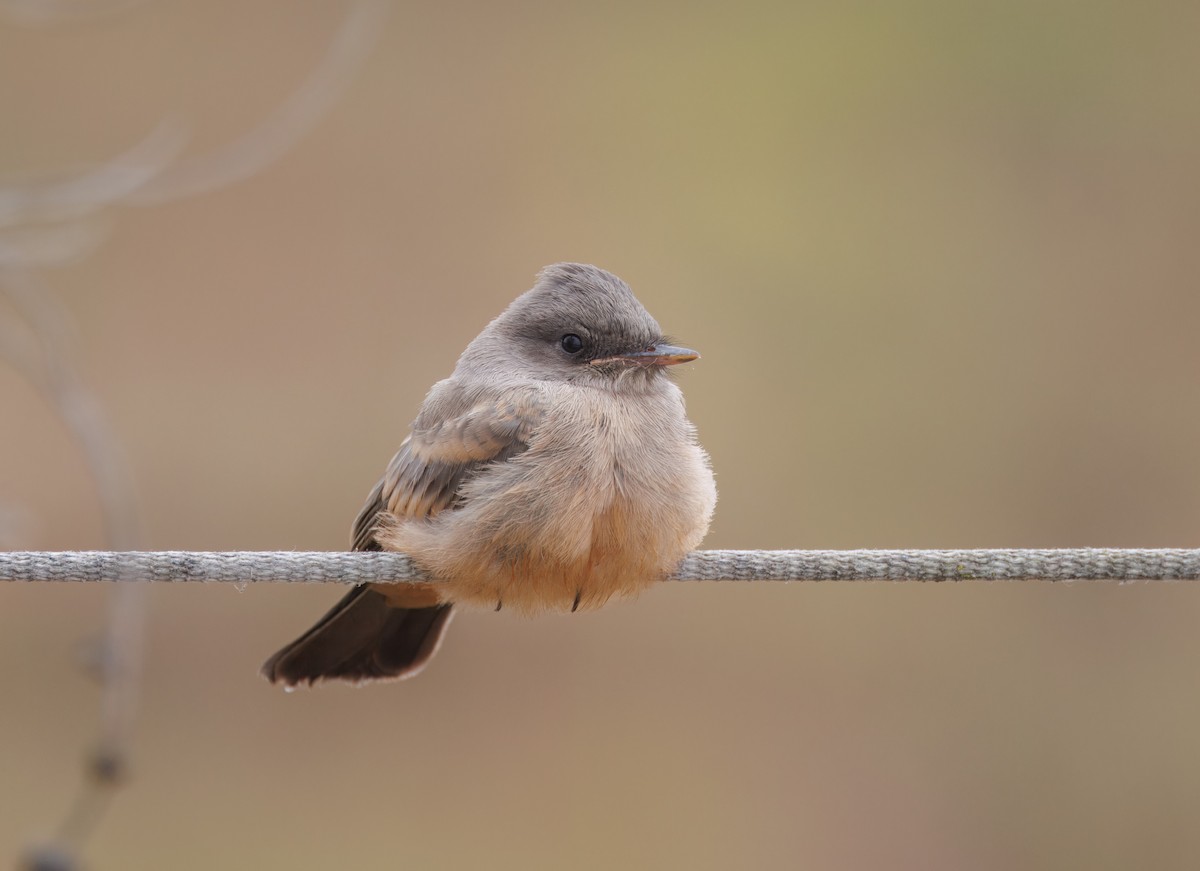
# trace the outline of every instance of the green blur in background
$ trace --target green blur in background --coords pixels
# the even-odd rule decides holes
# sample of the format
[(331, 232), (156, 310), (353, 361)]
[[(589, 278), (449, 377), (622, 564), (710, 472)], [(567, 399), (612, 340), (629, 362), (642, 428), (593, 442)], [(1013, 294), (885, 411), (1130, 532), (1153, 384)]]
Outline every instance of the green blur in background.
[[(708, 548), (1200, 546), (1200, 96), (1200, 4), (1074, 2), (548, 3), (397, 3), (369, 61), (312, 133), (261, 173), (203, 196), (106, 212), (92, 253), (39, 273), (72, 314), (80, 363), (122, 443), (142, 511), (145, 549), (345, 549), (350, 524), (432, 383), (448, 374), (464, 345), (551, 261), (590, 261), (622, 275), (668, 332), (704, 355), (679, 376), (721, 492)], [(88, 868), (934, 869), (1193, 868), (1200, 866), (1200, 593), (1187, 584), (728, 584), (672, 584), (601, 612), (526, 620), (506, 613), (462, 613), (433, 665), (409, 683), (282, 694), (256, 676), (260, 660), (311, 623), (340, 593), (328, 587), (154, 587), (132, 775), (86, 850)], [(319, 61), (347, 8), (342, 3), (145, 2), (114, 18), (49, 27), (0, 26), (0, 185), (111, 160), (169, 115), (188, 122), (187, 158), (231, 142), (284, 101)], [(78, 643), (100, 629), (107, 589), (14, 584), (0, 592), (0, 864), (50, 832), (74, 793), (96, 729), (98, 691), (77, 665)], [(0, 545), (20, 550), (105, 548), (96, 488), (63, 425), (27, 381), (0, 364)]]

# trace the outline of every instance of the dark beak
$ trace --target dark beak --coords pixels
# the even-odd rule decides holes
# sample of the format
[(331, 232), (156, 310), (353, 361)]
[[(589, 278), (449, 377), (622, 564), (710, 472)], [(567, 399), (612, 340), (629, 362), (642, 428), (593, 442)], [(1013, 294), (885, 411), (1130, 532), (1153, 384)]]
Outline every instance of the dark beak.
[(598, 363), (603, 362), (620, 361), (643, 366), (668, 366), (693, 361), (700, 357), (699, 353), (690, 349), (663, 343), (659, 343), (643, 350), (617, 355), (602, 361), (592, 361)]

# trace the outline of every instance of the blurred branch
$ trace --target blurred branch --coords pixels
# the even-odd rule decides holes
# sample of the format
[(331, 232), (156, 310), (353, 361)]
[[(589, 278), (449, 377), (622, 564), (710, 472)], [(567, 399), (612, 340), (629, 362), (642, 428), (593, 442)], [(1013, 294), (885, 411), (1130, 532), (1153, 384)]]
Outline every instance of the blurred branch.
[(390, 0), (359, 0), (351, 8), (325, 56), (303, 84), (256, 127), (231, 144), (208, 155), (181, 162), (129, 197), (129, 202), (145, 205), (201, 194), (252, 176), (283, 155), (314, 127), (341, 95), (371, 52), (390, 7)]
[[(373, 49), (391, 5), (389, 0), (359, 0), (353, 3), (324, 56), (300, 87), (255, 127), (231, 143), (211, 153), (180, 161), (176, 159), (186, 140), (186, 126), (178, 119), (167, 119), (127, 152), (98, 167), (54, 180), (19, 184), (9, 183), (0, 188), (0, 227), (75, 220), (117, 203), (150, 205), (205, 193), (253, 176), (282, 156), (311, 131), (342, 95)], [(53, 229), (41, 226), (39, 233)]]
[[(137, 514), (127, 466), (98, 401), (82, 379), (73, 354), (73, 337), (68, 314), (56, 298), (31, 272), (0, 265), (0, 294), (7, 298), (29, 326), (36, 341), (16, 342), (16, 334), (7, 329), (0, 335), (5, 341), (0, 350), (9, 352), (9, 358), (47, 399), (81, 447), (97, 486), (102, 503), (107, 539), (120, 549), (132, 546), (137, 538)], [(39, 346), (40, 352), (34, 362), (34, 348)]]
[(45, 181), (7, 184), (0, 188), (0, 226), (60, 221), (84, 217), (128, 196), (160, 174), (177, 156), (185, 141), (185, 127), (178, 119), (161, 122), (148, 136), (127, 151), (107, 163), (84, 171)]
[[(681, 581), (860, 581), (869, 580), (905, 581), (1118, 580), (1200, 580), (1200, 549), (1084, 549), (1065, 549), (777, 551), (708, 550), (690, 553), (670, 580)], [(372, 552), (162, 552), (0, 552), (0, 581), (89, 582), (127, 580), (154, 582), (215, 582), (242, 585), (253, 582), (328, 583), (346, 584), (419, 582), (428, 580), (405, 554)]]
[(85, 22), (126, 12), (141, 4), (147, 0), (1, 0), (0, 13), (16, 23), (28, 26), (45, 26)]
[[(186, 139), (183, 123), (167, 119), (135, 146), (104, 165), (48, 180), (0, 185), (0, 295), (9, 299), (21, 322), (0, 322), (0, 359), (7, 359), (48, 401), (82, 449), (100, 495), (108, 542), (121, 551), (137, 546), (137, 512), (127, 465), (97, 399), (86, 386), (72, 352), (74, 343), (66, 310), (30, 269), (61, 264), (91, 252), (102, 238), (104, 211), (120, 204), (148, 205), (205, 192), (252, 176), (280, 157), (314, 126), (340, 96), (372, 50), (390, 6), (389, 0), (355, 0), (323, 59), (292, 96), (243, 137), (209, 155), (175, 163)], [(88, 775), (54, 841), (37, 849), (26, 858), (28, 868), (67, 868), (90, 833), (125, 770), (139, 686), (144, 618), (144, 585), (120, 583), (112, 596), (104, 640), (98, 647), (93, 662), (102, 681), (101, 735), (89, 762)], [(125, 11), (140, 0), (0, 0), (0, 15), (29, 24), (62, 24)], [(7, 508), (0, 522), (17, 515)], [(112, 579), (137, 580), (119, 572)]]
[(104, 220), (96, 218), (52, 225), (0, 228), (0, 267), (28, 267), (61, 266), (87, 255), (97, 248), (101, 240)]
[[(0, 256), (0, 295), (7, 299), (29, 329), (23, 333), (7, 322), (0, 331), (0, 356), (6, 357), (37, 389), (55, 411), (80, 448), (99, 494), (107, 540), (119, 547), (134, 547), (139, 539), (138, 511), (125, 459), (100, 403), (82, 378), (73, 352), (74, 342), (68, 314), (56, 298), (30, 271), (7, 264)], [(122, 583), (109, 600), (109, 616), (97, 657), (102, 693), (99, 739), (91, 754), (85, 788), (78, 793), (59, 832), (59, 841), (75, 847), (86, 839), (124, 771), (136, 712), (142, 655), (145, 586)]]

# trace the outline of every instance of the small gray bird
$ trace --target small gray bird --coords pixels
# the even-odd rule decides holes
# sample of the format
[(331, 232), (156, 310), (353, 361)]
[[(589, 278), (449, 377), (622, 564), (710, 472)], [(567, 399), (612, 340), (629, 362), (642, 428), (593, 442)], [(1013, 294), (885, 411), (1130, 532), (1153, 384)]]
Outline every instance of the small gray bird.
[(270, 658), (261, 671), (268, 680), (291, 686), (329, 678), (357, 682), (408, 677), (418, 673), (436, 651), (457, 603), (532, 613), (598, 607), (615, 595), (630, 595), (667, 576), (706, 533), (717, 497), (709, 462), (685, 413), (682, 393), (667, 375), (668, 367), (698, 358), (696, 352), (667, 343), (658, 325), (621, 279), (594, 266), (565, 263), (544, 268), (533, 289), (520, 296), (467, 346), (451, 377), (434, 385), (402, 445), (356, 519), (352, 534), (353, 549), (406, 552), (435, 583), (367, 585), (353, 589), (307, 632)]

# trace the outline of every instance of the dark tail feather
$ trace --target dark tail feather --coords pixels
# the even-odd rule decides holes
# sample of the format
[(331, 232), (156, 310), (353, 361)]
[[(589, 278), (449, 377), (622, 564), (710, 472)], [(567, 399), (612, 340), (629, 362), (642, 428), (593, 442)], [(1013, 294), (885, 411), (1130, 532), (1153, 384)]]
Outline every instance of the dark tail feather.
[(288, 687), (325, 679), (338, 679), (357, 683), (371, 680), (407, 678), (418, 673), (435, 653), (452, 615), (452, 604), (413, 608), (395, 607), (380, 593), (368, 586), (354, 588), (308, 631), (268, 659), (261, 669), (261, 674), (273, 683), (282, 682)]

